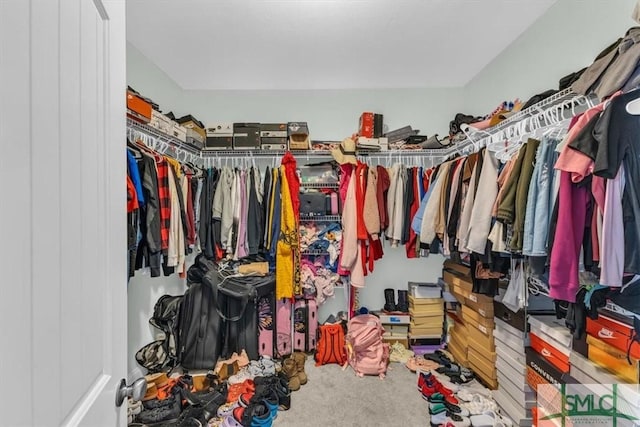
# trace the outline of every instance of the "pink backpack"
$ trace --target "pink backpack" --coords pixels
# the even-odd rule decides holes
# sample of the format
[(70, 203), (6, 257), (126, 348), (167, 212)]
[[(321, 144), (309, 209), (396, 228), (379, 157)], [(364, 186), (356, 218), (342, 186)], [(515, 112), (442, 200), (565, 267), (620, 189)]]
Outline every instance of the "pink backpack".
[(384, 330), (378, 317), (370, 314), (364, 314), (353, 317), (348, 323), (348, 330), (345, 340), (346, 342), (347, 362), (359, 376), (370, 375), (377, 375), (384, 379), (386, 373), (389, 356), (389, 345), (383, 342), (382, 338)]

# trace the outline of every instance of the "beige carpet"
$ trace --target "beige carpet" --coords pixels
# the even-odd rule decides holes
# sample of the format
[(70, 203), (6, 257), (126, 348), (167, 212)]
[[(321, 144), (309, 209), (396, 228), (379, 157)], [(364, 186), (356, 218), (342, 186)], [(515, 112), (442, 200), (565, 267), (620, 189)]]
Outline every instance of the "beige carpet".
[(417, 377), (401, 364), (391, 363), (385, 379), (381, 380), (377, 377), (357, 377), (351, 367), (343, 371), (338, 365), (327, 365), (316, 368), (313, 361), (310, 357), (305, 367), (310, 381), (297, 392), (292, 393), (292, 408), (288, 411), (280, 411), (274, 423), (275, 427), (320, 427), (405, 426), (409, 427), (428, 426), (428, 404), (417, 389)]

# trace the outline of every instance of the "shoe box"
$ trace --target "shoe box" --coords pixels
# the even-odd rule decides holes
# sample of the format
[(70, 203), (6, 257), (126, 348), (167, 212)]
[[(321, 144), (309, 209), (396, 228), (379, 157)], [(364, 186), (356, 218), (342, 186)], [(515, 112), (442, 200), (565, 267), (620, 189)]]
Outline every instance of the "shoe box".
[(465, 306), (470, 308), (474, 311), (478, 313), (481, 317), (493, 320), (494, 316), (494, 300), (490, 297), (482, 294), (470, 293), (465, 299)]
[(640, 373), (639, 360), (631, 356), (627, 357), (627, 353), (614, 347), (607, 342), (589, 335), (587, 336), (588, 352), (588, 356), (589, 360), (601, 367), (606, 369), (624, 381), (631, 383), (638, 383), (640, 379)]
[(471, 277), (469, 267), (448, 260), (444, 262), (442, 276), (446, 286), (448, 287), (448, 291), (457, 299), (460, 304), (464, 304), (466, 299), (471, 293), (473, 286)]
[[(532, 348), (528, 347), (525, 349), (527, 368), (531, 368), (531, 370), (542, 377), (547, 383), (557, 385), (567, 384), (577, 382), (568, 374), (562, 372), (556, 368)], [(533, 384), (529, 384), (533, 390), (537, 392)]]
[(521, 331), (526, 331), (527, 324), (526, 317), (524, 310), (520, 310), (515, 313), (508, 308), (502, 303), (499, 301), (494, 301), (493, 307), (494, 317), (514, 328)]
[(630, 349), (630, 356), (640, 360), (640, 345), (636, 344), (632, 345), (634, 333), (634, 329), (631, 322), (621, 318), (619, 320), (613, 315), (607, 315), (600, 313), (598, 319), (594, 320), (588, 317), (586, 326), (587, 334), (602, 341), (619, 350), (626, 352)]
[(289, 141), (289, 150), (310, 150), (310, 143), (309, 128), (307, 122), (289, 122), (287, 125), (287, 134)]
[(151, 119), (148, 125), (152, 127), (159, 131), (168, 135), (172, 135), (173, 133), (174, 122), (168, 117), (160, 112), (156, 110), (152, 110), (151, 115)]
[(287, 123), (267, 123), (265, 124), (260, 124), (260, 142), (262, 150), (287, 150), (288, 146)]
[(233, 123), (233, 150), (256, 150), (261, 148), (260, 129), (260, 123)]
[(201, 149), (203, 148), (206, 140), (206, 129), (203, 123), (195, 118), (191, 115), (186, 115), (176, 120), (182, 127), (186, 129), (186, 142), (191, 145), (198, 147)]
[(533, 420), (530, 410), (533, 406), (532, 400), (535, 404), (535, 391), (526, 383), (527, 367), (525, 361), (525, 346), (527, 341), (525, 316), (523, 312), (513, 313), (502, 304), (496, 301), (494, 305), (494, 316), (495, 327), (493, 332), (496, 348), (496, 365), (498, 381), (498, 393), (495, 397), (498, 404), (518, 425), (531, 425)]
[(460, 317), (456, 316), (454, 320), (454, 324), (450, 331), (448, 346), (449, 350), (459, 364), (468, 368), (469, 367), (468, 358), (468, 334), (466, 326)]
[(206, 128), (206, 138), (203, 150), (233, 150), (233, 123), (218, 123), (209, 125)]
[(531, 411), (518, 405), (505, 389), (500, 388), (493, 392), (492, 395), (497, 404), (500, 408), (517, 426), (526, 427), (532, 426), (533, 422)]
[(569, 358), (571, 351), (572, 341), (572, 336), (568, 329), (563, 325), (564, 319), (558, 319), (554, 316), (530, 316), (529, 320), (530, 328), (530, 346), (539, 354), (543, 357), (560, 372), (568, 374), (570, 372), (569, 363)]
[(363, 112), (360, 117), (359, 122), (358, 132), (358, 136), (368, 138), (374, 138), (374, 127), (375, 113), (371, 112)]
[(136, 93), (128, 89), (126, 97), (127, 111), (128, 117), (140, 122), (145, 123), (150, 123), (152, 116), (152, 104), (146, 99), (142, 97)]

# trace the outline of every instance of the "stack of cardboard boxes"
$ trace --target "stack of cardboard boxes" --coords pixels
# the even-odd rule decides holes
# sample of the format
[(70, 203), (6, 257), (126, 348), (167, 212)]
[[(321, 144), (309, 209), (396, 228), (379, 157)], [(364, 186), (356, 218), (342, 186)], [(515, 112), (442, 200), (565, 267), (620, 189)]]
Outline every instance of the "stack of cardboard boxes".
[(535, 406), (536, 402), (535, 392), (527, 383), (527, 367), (525, 361), (525, 347), (529, 343), (526, 335), (527, 327), (526, 313), (523, 309), (515, 313), (498, 301), (494, 301), (495, 328), (494, 333), (496, 348), (496, 366), (498, 373), (498, 390), (494, 393), (494, 397), (499, 406), (517, 425), (528, 426), (532, 424), (531, 408)]
[(410, 321), (410, 316), (402, 313), (394, 313), (376, 312), (375, 314), (379, 316), (383, 329), (384, 327), (383, 341), (391, 345), (397, 342), (401, 343), (405, 348), (409, 348), (408, 334)]
[(460, 303), (460, 309), (453, 318), (455, 322), (449, 341), (449, 350), (459, 363), (472, 369), (481, 380), (489, 387), (493, 389), (497, 389), (496, 352), (493, 333), (495, 326), (494, 319), (493, 298), (485, 295), (477, 294), (472, 292), (473, 286), (469, 267), (447, 260), (443, 267), (443, 279), (449, 291)]
[(410, 337), (412, 340), (429, 339), (442, 339), (444, 328), (445, 315), (444, 308), (444, 301), (442, 297), (442, 288), (436, 284), (427, 284), (409, 283), (409, 311), (411, 320), (410, 327)]
[(606, 369), (612, 374), (618, 377), (619, 381), (627, 383), (638, 383), (640, 378), (640, 343), (635, 342), (635, 334), (640, 332), (634, 329), (632, 318), (602, 309), (597, 319), (587, 318), (587, 333), (586, 342), (588, 346), (586, 355), (591, 362)]

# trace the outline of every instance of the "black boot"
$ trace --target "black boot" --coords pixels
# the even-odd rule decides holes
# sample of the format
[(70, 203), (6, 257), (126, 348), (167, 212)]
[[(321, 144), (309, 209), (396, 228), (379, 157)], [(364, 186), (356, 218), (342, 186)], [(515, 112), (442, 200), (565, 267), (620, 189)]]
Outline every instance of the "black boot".
[(405, 313), (409, 311), (408, 302), (408, 291), (406, 290), (398, 290), (398, 303), (396, 307), (397, 310), (401, 312)]
[(392, 312), (396, 310), (395, 298), (395, 294), (394, 289), (389, 288), (384, 290), (385, 301), (384, 310), (390, 312)]

